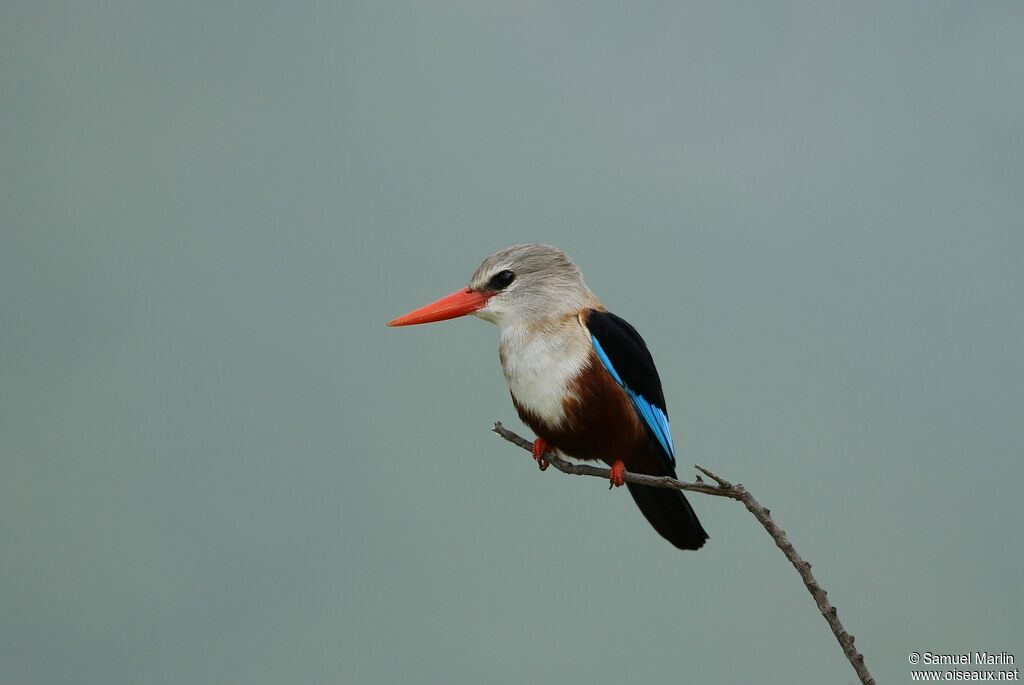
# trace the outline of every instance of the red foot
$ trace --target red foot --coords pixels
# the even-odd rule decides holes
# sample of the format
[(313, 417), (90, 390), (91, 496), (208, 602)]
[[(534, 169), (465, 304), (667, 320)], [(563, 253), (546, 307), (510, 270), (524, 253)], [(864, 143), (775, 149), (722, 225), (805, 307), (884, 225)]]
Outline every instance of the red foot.
[(541, 438), (537, 438), (533, 443), (532, 448), (532, 454), (534, 459), (538, 464), (541, 471), (547, 470), (549, 463), (542, 455), (549, 450), (553, 449), (552, 446)]
[(622, 460), (617, 460), (611, 467), (610, 484), (609, 489), (622, 486), (625, 482), (624, 477), (625, 467)]

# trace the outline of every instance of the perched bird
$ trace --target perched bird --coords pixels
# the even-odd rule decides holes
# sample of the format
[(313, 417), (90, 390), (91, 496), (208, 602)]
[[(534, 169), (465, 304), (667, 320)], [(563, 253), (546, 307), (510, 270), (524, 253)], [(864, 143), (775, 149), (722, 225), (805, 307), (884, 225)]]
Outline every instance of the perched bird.
[[(641, 336), (629, 323), (606, 310), (584, 281), (581, 272), (562, 251), (547, 245), (533, 244), (509, 247), (486, 258), (473, 275), (467, 287), (391, 321), (388, 326), (402, 326), (439, 321), (471, 314), (498, 325), (500, 362), (518, 415), (537, 434), (532, 453), (542, 469), (548, 467), (542, 455), (550, 448), (580, 460), (601, 460), (611, 466), (611, 485), (622, 486), (624, 471), (675, 477), (675, 453), (661, 383), (652, 358)], [(709, 539), (682, 491), (625, 484), (642, 513), (659, 534), (680, 549), (698, 549)]]

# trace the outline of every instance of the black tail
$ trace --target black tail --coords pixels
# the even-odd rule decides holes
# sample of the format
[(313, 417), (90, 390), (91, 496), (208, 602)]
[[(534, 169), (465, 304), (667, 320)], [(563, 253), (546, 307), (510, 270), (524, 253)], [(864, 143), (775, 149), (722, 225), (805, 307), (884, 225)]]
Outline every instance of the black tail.
[(627, 487), (637, 505), (648, 521), (659, 534), (678, 548), (692, 550), (700, 549), (709, 537), (697, 518), (695, 513), (682, 492), (678, 490), (652, 487), (627, 483)]

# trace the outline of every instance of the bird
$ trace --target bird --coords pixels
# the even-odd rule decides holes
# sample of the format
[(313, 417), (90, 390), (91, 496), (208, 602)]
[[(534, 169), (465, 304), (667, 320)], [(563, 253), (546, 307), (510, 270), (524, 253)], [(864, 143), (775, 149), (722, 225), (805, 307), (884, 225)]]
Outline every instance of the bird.
[(466, 287), (390, 321), (387, 326), (396, 327), (430, 323), (471, 315), (495, 324), (499, 332), (499, 357), (516, 412), (537, 436), (532, 445), (532, 455), (542, 470), (549, 466), (544, 456), (549, 449), (582, 461), (602, 461), (610, 466), (610, 488), (625, 485), (641, 512), (656, 532), (678, 549), (699, 550), (709, 538), (682, 491), (625, 483), (624, 472), (676, 478), (674, 446), (662, 385), (650, 351), (635, 327), (606, 309), (585, 282), (579, 268), (560, 249), (544, 244), (523, 244), (502, 249), (483, 260)]

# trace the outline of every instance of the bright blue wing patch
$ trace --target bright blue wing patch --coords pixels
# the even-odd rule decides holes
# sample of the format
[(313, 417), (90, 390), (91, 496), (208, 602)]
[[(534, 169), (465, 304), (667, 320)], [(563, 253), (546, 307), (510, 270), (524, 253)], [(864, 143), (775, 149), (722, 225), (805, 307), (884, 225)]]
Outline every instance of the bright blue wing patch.
[(624, 384), (596, 337), (591, 335), (592, 342), (599, 359), (618, 384), (624, 389), (638, 413), (650, 429), (669, 458), (670, 462), (674, 464), (674, 446), (667, 417), (662, 409), (652, 404), (641, 395), (636, 394), (633, 390)]
[(610, 373), (619, 385), (625, 387), (619, 375), (604, 351), (600, 343), (595, 336), (591, 335), (592, 342), (596, 352), (600, 360), (604, 366)]

